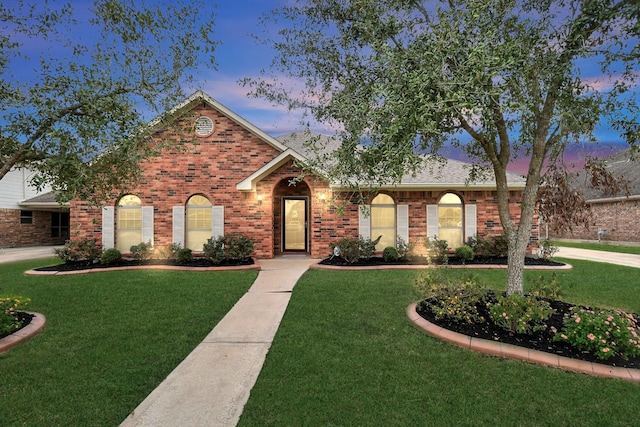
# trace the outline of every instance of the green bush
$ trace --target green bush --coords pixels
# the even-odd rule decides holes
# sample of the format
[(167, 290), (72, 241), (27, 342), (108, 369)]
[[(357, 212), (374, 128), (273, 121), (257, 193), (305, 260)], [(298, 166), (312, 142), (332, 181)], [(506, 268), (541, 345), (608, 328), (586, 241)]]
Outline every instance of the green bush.
[(456, 248), (455, 252), (456, 256), (464, 262), (473, 260), (474, 256), (474, 255), (473, 251), (471, 247), (466, 245), (464, 245), (457, 248)]
[(178, 249), (175, 255), (175, 259), (177, 263), (182, 264), (186, 264), (192, 261), (193, 259), (192, 250), (188, 248), (180, 248), (182, 249)]
[(151, 242), (142, 242), (137, 245), (130, 246), (130, 252), (135, 260), (148, 260), (151, 256), (153, 252), (153, 247)]
[(489, 236), (486, 238), (476, 237), (475, 248), (475, 252), (477, 255), (494, 256), (507, 256), (508, 252), (508, 241), (504, 236), (500, 235), (498, 236)]
[(398, 237), (397, 242), (396, 248), (398, 253), (399, 259), (407, 259), (412, 254), (415, 244), (406, 242), (402, 238)]
[(386, 262), (394, 262), (398, 260), (399, 259), (399, 255), (397, 249), (393, 247), (389, 246), (390, 247), (386, 247), (383, 251), (383, 260)]
[(545, 329), (544, 321), (550, 317), (555, 311), (547, 301), (531, 296), (529, 297), (518, 294), (513, 294), (508, 296), (499, 296), (497, 302), (490, 304), (490, 312), (491, 320), (498, 326), (513, 333), (526, 334)]
[(100, 263), (103, 265), (108, 265), (116, 263), (122, 260), (122, 255), (121, 253), (118, 249), (112, 248), (105, 250), (102, 254), (100, 258)]
[(485, 303), (487, 292), (474, 276), (469, 276), (461, 281), (453, 281), (446, 276), (441, 269), (430, 269), (416, 281), (415, 286), (417, 291), (427, 298), (422, 302), (433, 314), (435, 319), (467, 324), (485, 322), (484, 317), (478, 312), (478, 306)]
[(543, 239), (539, 244), (539, 257), (544, 260), (548, 260), (556, 254), (559, 249), (553, 242), (548, 239)]
[(557, 275), (554, 271), (551, 276), (548, 280), (543, 276), (541, 276), (533, 282), (534, 283), (530, 286), (529, 293), (534, 296), (538, 297), (559, 300), (562, 296), (562, 292), (560, 287), (557, 281)]
[(102, 253), (102, 244), (97, 243), (96, 239), (83, 239), (79, 240), (70, 240), (66, 241), (65, 246), (61, 248), (54, 249), (54, 254), (60, 258), (60, 259), (65, 262), (86, 261), (91, 263), (100, 258)]
[(180, 249), (181, 249), (181, 245), (178, 243), (173, 243), (171, 244), (158, 249), (158, 257), (161, 259), (169, 259), (171, 260), (176, 259), (177, 254)]
[(242, 234), (234, 234), (236, 235), (226, 236), (226, 241), (224, 249), (225, 259), (242, 260), (249, 258), (254, 248), (254, 241), (246, 236)]
[(347, 263), (352, 264), (357, 262), (361, 259), (366, 260), (370, 259), (375, 254), (375, 245), (371, 239), (365, 239), (361, 236), (357, 238), (343, 238), (338, 241), (330, 243), (329, 246), (333, 254), (335, 254), (335, 248), (338, 247), (340, 255)]
[(562, 330), (554, 335), (554, 340), (567, 342), (581, 350), (591, 352), (601, 359), (605, 360), (615, 355), (625, 358), (640, 356), (640, 326), (635, 315), (618, 310), (606, 310), (572, 307), (572, 315), (565, 315)]
[(203, 249), (204, 257), (208, 259), (215, 264), (219, 264), (224, 260), (244, 260), (250, 257), (254, 247), (254, 241), (246, 236), (241, 234), (236, 235), (220, 236), (217, 238), (208, 239), (207, 243), (204, 244)]
[(214, 264), (219, 264), (225, 259), (225, 255), (224, 250), (226, 240), (224, 236), (220, 236), (217, 238), (210, 238), (203, 246), (203, 253), (204, 257), (210, 260)]
[(22, 323), (17, 315), (17, 311), (27, 306), (31, 299), (17, 296), (13, 297), (4, 296), (6, 297), (0, 297), (0, 335), (10, 334), (21, 327)]
[(425, 241), (425, 247), (429, 256), (435, 262), (441, 264), (448, 264), (448, 242), (445, 240), (441, 240), (436, 237), (432, 238), (427, 238)]

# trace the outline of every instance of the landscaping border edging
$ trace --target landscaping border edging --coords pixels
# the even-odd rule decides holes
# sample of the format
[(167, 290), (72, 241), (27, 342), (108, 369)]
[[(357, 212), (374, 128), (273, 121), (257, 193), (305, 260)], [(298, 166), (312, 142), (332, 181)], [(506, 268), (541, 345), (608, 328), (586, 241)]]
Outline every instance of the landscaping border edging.
[(230, 266), (218, 267), (193, 267), (174, 265), (145, 265), (131, 266), (109, 267), (105, 267), (90, 269), (67, 271), (45, 271), (31, 270), (25, 271), (25, 274), (30, 275), (70, 275), (96, 273), (112, 271), (143, 270), (155, 270), (178, 271), (195, 271), (200, 272), (223, 271), (246, 270), (261, 270), (261, 267), (258, 261), (254, 260), (254, 263), (249, 265)]
[(412, 302), (407, 309), (407, 315), (411, 323), (418, 329), (431, 336), (469, 350), (496, 356), (518, 360), (555, 368), (602, 377), (621, 379), (632, 382), (640, 382), (640, 370), (611, 366), (569, 358), (513, 345), (472, 337), (443, 328), (425, 320), (416, 312), (417, 304)]
[[(447, 268), (458, 269), (500, 269), (507, 270), (509, 266), (505, 265), (488, 264), (454, 265), (421, 265), (399, 264), (377, 265), (372, 265), (368, 266), (364, 265), (347, 265), (341, 266), (316, 263), (308, 267), (311, 269), (338, 270), (358, 270), (409, 269)], [(561, 266), (524, 266), (525, 270), (568, 270), (573, 268), (571, 264), (567, 263)]]
[(0, 339), (0, 353), (4, 352), (8, 350), (23, 341), (24, 341), (41, 332), (45, 325), (46, 319), (44, 315), (34, 312), (26, 312), (34, 316), (29, 324), (23, 328), (5, 337)]

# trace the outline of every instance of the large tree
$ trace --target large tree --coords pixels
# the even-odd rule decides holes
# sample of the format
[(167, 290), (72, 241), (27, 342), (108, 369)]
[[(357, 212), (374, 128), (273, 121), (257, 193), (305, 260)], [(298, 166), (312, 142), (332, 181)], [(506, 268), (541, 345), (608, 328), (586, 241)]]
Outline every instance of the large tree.
[[(347, 182), (355, 176), (364, 182), (397, 182), (403, 174), (426, 166), (419, 153), (437, 155), (445, 144), (458, 144), (474, 159), (470, 179), (487, 170), (495, 179), (500, 218), (509, 246), (508, 293), (523, 292), (523, 268), (545, 162), (560, 161), (566, 144), (595, 140), (594, 134), (603, 118), (631, 143), (638, 140), (638, 41), (640, 9), (637, 0), (463, 0), (434, 1), (406, 0), (309, 0), (299, 4), (278, 8), (266, 21), (282, 29), (270, 41), (277, 52), (270, 75), (248, 82), (254, 86), (254, 94), (309, 111), (317, 120), (339, 127), (342, 145), (324, 165), (329, 177)], [(509, 214), (510, 197), (507, 182), (507, 166), (517, 155), (530, 159), (517, 223)], [(283, 76), (305, 83), (302, 92), (273, 78)], [(581, 67), (592, 61), (599, 61), (598, 82)]]
[(0, 180), (14, 167), (26, 167), (36, 172), (32, 183), (39, 186), (50, 185), (62, 199), (78, 196), (96, 202), (112, 195), (135, 180), (139, 174), (138, 162), (153, 153), (149, 138), (153, 127), (144, 126), (153, 116), (161, 121), (165, 112), (183, 98), (182, 86), (192, 81), (193, 73), (201, 66), (215, 67), (212, 54), (216, 44), (211, 40), (213, 25), (213, 8), (205, 1), (161, 1), (144, 3), (133, 0), (95, 0), (92, 5), (41, 0), (31, 2), (20, 0), (0, 3)]

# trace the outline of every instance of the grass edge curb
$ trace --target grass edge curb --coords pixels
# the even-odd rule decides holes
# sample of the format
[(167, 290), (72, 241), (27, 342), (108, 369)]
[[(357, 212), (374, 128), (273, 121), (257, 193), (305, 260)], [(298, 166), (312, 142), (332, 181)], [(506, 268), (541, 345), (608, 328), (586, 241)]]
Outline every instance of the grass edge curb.
[(2, 353), (37, 334), (42, 331), (45, 325), (46, 319), (44, 315), (34, 312), (26, 312), (34, 316), (29, 324), (23, 328), (5, 337), (0, 339), (0, 353)]
[(523, 361), (545, 366), (558, 368), (569, 371), (602, 377), (620, 379), (632, 382), (640, 383), (640, 370), (616, 367), (558, 356), (543, 352), (524, 348), (512, 345), (471, 337), (437, 326), (421, 317), (416, 310), (417, 303), (413, 302), (407, 308), (407, 316), (412, 325), (428, 335), (450, 343), (465, 349), (500, 357)]

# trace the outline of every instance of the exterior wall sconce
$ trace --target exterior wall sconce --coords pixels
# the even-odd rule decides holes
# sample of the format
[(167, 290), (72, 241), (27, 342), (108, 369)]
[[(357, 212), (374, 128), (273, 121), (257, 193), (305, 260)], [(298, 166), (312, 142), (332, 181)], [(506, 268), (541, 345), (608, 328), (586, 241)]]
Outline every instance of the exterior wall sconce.
[(326, 195), (323, 191), (320, 196), (320, 199), (322, 203), (325, 203), (326, 201)]
[(262, 206), (263, 196), (259, 191), (257, 195), (258, 206)]

